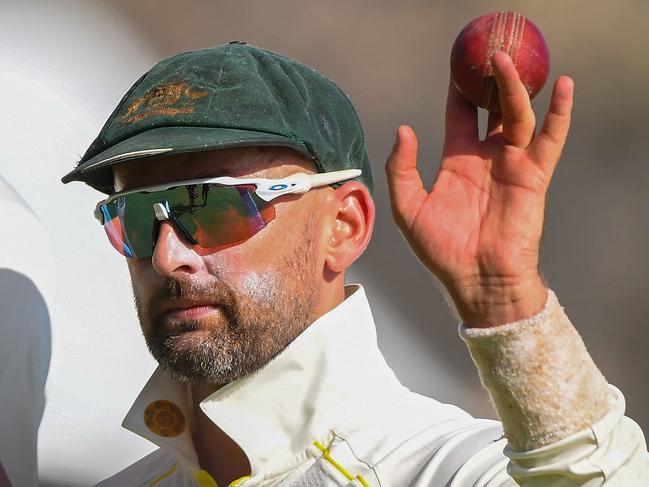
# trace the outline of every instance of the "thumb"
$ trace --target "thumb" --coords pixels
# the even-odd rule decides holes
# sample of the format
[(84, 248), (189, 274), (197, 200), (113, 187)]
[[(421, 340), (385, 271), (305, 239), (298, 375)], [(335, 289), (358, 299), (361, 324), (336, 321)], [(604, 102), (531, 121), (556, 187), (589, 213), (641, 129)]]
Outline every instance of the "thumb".
[(417, 153), (418, 147), (417, 138), (412, 128), (406, 125), (398, 127), (396, 140), (386, 164), (386, 173), (391, 202), (393, 216), (400, 227), (404, 224), (409, 227), (418, 209), (427, 195), (417, 168)]

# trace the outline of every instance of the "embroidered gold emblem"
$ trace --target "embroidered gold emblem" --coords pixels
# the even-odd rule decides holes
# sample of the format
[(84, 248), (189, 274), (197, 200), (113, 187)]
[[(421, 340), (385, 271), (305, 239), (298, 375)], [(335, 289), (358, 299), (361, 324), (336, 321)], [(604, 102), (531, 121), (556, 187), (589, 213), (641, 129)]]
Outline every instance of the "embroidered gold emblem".
[(165, 437), (176, 437), (183, 433), (187, 424), (183, 413), (178, 406), (167, 400), (158, 400), (148, 405), (144, 412), (144, 421), (146, 425), (151, 431), (157, 435)]
[(178, 82), (157, 86), (148, 91), (145, 95), (136, 99), (128, 105), (126, 113), (120, 117), (120, 124), (125, 125), (135, 123), (151, 116), (174, 116), (178, 114), (190, 113), (194, 113), (194, 107), (192, 106), (195, 101), (208, 95), (208, 91), (193, 91), (187, 82)]

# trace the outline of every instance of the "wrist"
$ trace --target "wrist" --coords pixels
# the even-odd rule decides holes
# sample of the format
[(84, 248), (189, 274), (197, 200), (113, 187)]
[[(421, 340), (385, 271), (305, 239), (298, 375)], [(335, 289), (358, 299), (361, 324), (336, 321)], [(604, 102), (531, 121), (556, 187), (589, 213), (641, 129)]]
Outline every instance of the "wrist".
[(547, 302), (548, 292), (546, 285), (539, 274), (532, 278), (511, 283), (481, 283), (480, 285), (456, 286), (449, 290), (460, 318), (467, 327), (491, 327), (513, 322), (528, 318), (540, 312)]
[(548, 290), (548, 301), (543, 310), (530, 318), (503, 326), (488, 329), (460, 327), (460, 334), (469, 348), (473, 360), (478, 368), (483, 385), (487, 388), (501, 420), (511, 450), (521, 452), (537, 449), (563, 439), (596, 423), (611, 409), (609, 388), (605, 379), (592, 361), (578, 333), (569, 320), (554, 293)]

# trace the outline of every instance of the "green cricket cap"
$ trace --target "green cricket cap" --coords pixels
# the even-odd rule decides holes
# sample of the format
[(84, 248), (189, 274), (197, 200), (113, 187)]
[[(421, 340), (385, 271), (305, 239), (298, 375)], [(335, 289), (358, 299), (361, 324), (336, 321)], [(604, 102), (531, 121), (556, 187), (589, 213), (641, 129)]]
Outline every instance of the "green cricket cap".
[(357, 179), (373, 190), (373, 182), (362, 129), (358, 116), (350, 100), (336, 84), (313, 69), (290, 58), (241, 42), (232, 42), (225, 45), (178, 54), (158, 63), (135, 83), (122, 99), (73, 171), (63, 177), (61, 182), (81, 181), (106, 194), (114, 192), (112, 165), (147, 157), (237, 147), (260, 146), (289, 147), (312, 159), (320, 172), (348, 169), (361, 169), (362, 173)]

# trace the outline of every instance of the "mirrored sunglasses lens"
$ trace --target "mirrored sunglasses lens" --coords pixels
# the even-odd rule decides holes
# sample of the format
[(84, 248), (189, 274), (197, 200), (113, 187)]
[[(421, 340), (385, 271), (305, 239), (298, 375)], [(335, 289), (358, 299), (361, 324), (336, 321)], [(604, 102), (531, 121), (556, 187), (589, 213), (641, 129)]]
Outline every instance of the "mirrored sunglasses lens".
[(153, 214), (151, 198), (131, 198), (125, 196), (106, 204), (101, 205), (101, 210), (104, 220), (104, 228), (110, 242), (116, 250), (126, 257), (142, 258), (152, 256), (153, 242), (152, 238), (155, 218)]
[(255, 186), (223, 186), (204, 184), (181, 186), (168, 190), (151, 193), (135, 193), (121, 197), (100, 207), (104, 221), (104, 228), (111, 244), (124, 256), (138, 258), (151, 257), (157, 238), (155, 231), (159, 227), (153, 211), (153, 203), (166, 202), (173, 216), (174, 224), (183, 226), (180, 230), (193, 238), (203, 249), (216, 249), (240, 243), (250, 238), (266, 226), (275, 216), (275, 208), (262, 200), (254, 192)]
[(242, 242), (250, 238), (266, 226), (275, 216), (275, 211), (273, 206), (262, 200), (254, 193), (255, 187), (251, 185), (245, 186), (221, 186), (205, 184), (179, 187), (173, 190), (175, 198), (168, 200), (173, 214), (184, 228), (198, 243), (200, 247), (208, 249), (216, 249)]

